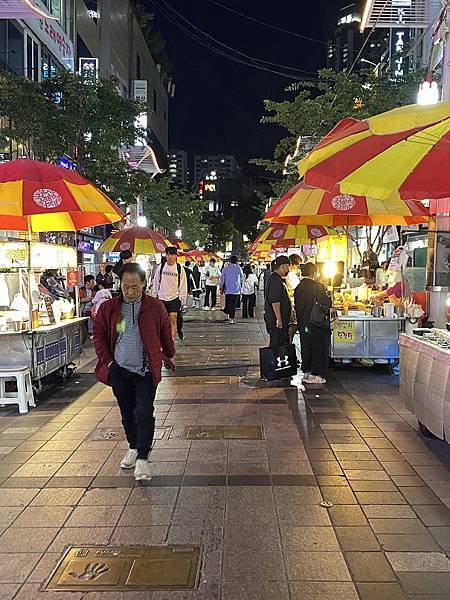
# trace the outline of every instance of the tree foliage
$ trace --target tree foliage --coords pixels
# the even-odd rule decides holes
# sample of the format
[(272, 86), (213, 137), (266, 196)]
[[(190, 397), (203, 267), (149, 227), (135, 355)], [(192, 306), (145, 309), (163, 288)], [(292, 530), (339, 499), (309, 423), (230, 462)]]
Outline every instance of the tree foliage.
[[(119, 94), (114, 79), (95, 79), (89, 80), (67, 72), (63, 72), (39, 83), (9, 74), (0, 74), (0, 113), (10, 123), (0, 131), (0, 144), (11, 143), (15, 148), (20, 146), (17, 156), (57, 162), (60, 157), (66, 156), (76, 164), (78, 172), (94, 183), (116, 201), (121, 201), (128, 205), (135, 203), (138, 197), (144, 201), (157, 225), (173, 231), (179, 228), (193, 241), (207, 236), (202, 226), (203, 204), (192, 193), (174, 186), (164, 176), (153, 180), (151, 174), (131, 167), (120, 155), (120, 149), (134, 146), (136, 138), (145, 136), (145, 132), (136, 129), (136, 118), (146, 109), (145, 105)], [(167, 211), (171, 211), (172, 219), (167, 219)]]
[[(288, 135), (279, 142), (275, 148), (273, 159), (258, 159), (253, 162), (275, 173), (284, 173), (286, 157), (294, 152), (298, 138), (301, 137), (298, 159), (307, 152), (343, 118), (350, 117), (357, 119), (364, 119), (400, 106), (415, 102), (418, 86), (419, 76), (409, 76), (403, 79), (391, 79), (387, 75), (377, 77), (373, 71), (369, 70), (351, 74), (326, 69), (318, 71), (318, 81), (308, 81), (296, 83), (286, 88), (288, 98), (280, 102), (268, 100), (264, 102), (266, 113), (260, 121), (265, 124), (274, 124), (285, 129)], [(281, 194), (298, 180), (295, 168), (291, 168), (287, 177), (273, 187), (276, 194)]]

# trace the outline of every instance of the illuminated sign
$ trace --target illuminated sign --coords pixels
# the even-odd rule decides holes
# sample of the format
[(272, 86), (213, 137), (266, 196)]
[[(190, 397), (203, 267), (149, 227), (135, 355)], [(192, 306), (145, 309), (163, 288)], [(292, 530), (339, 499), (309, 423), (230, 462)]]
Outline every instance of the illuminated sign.
[(204, 192), (216, 192), (216, 184), (214, 183), (206, 183), (204, 186)]
[(134, 99), (146, 103), (148, 99), (148, 84), (147, 80), (133, 80), (133, 95)]
[[(68, 70), (73, 72), (75, 68), (74, 63), (74, 51), (72, 42), (68, 36), (56, 20), (49, 18), (43, 18), (39, 19), (26, 19), (24, 23), (37, 35), (39, 39), (64, 66)], [(45, 11), (45, 6), (41, 0), (34, 0), (34, 3), (40, 7)]]
[(77, 165), (65, 157), (60, 157), (58, 161), (58, 165), (61, 167), (65, 168), (72, 171), (76, 171), (77, 169)]
[(406, 30), (392, 30), (391, 35), (391, 45), (392, 67), (394, 77), (403, 77), (408, 69), (408, 62), (405, 56), (402, 54), (409, 39), (409, 32)]
[(98, 75), (99, 62), (98, 58), (79, 58), (79, 73), (83, 78), (88, 79), (96, 79)]

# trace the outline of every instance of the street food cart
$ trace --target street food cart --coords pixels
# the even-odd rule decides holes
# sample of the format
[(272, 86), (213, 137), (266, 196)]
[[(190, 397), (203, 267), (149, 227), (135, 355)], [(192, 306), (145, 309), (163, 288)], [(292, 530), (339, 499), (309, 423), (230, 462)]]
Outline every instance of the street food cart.
[(0, 242), (0, 366), (5, 368), (30, 367), (31, 377), (36, 386), (40, 387), (41, 380), (48, 375), (58, 372), (64, 376), (72, 362), (80, 355), (83, 323), (86, 319), (77, 317), (78, 287), (77, 254), (75, 248), (53, 244), (18, 241)]
[(406, 408), (416, 416), (421, 430), (427, 436), (433, 435), (441, 439), (450, 440), (450, 333), (441, 329), (418, 329), (409, 334), (402, 334), (400, 338), (400, 359), (401, 363), (400, 380), (400, 398)]

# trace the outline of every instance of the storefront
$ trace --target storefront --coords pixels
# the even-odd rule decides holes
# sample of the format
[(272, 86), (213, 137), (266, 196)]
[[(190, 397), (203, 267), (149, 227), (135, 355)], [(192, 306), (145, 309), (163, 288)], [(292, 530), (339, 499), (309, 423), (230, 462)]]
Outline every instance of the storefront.
[(32, 378), (37, 388), (45, 376), (58, 372), (64, 376), (71, 364), (81, 353), (82, 330), (84, 318), (78, 318), (78, 290), (79, 276), (76, 250), (70, 247), (36, 242), (8, 241), (0, 243), (0, 333), (2, 348), (2, 367), (29, 366)]

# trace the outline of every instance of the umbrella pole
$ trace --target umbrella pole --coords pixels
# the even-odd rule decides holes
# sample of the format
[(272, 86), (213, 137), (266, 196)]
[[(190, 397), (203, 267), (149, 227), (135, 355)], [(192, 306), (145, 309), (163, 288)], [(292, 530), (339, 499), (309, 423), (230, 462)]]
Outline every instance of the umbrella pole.
[(34, 329), (33, 318), (33, 307), (31, 295), (31, 277), (35, 277), (32, 273), (31, 266), (31, 244), (32, 238), (31, 221), (31, 217), (27, 216), (27, 239), (28, 261), (27, 277), (28, 293), (29, 321), (29, 330)]

